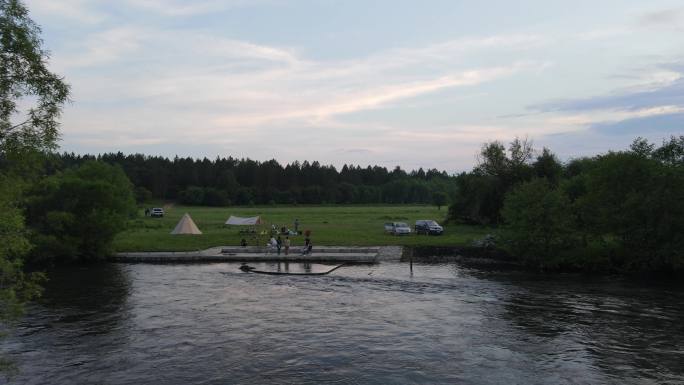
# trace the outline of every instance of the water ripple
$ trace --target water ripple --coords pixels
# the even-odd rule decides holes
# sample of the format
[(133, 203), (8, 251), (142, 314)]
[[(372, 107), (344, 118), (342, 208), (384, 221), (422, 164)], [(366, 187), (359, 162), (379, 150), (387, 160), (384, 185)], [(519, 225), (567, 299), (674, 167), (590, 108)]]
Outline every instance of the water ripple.
[[(29, 308), (29, 314), (2, 347), (18, 364), (21, 372), (13, 381), (23, 384), (126, 384), (325, 383), (341, 384), (462, 383), (467, 384), (684, 383), (684, 329), (682, 325), (684, 292), (678, 288), (651, 287), (619, 281), (534, 276), (518, 273), (493, 273), (461, 268), (454, 264), (414, 264), (412, 272), (406, 264), (386, 263), (378, 265), (347, 266), (323, 277), (269, 276), (242, 273), (238, 264), (175, 265), (109, 265), (53, 272), (43, 301)], [(297, 271), (328, 268), (293, 264), (279, 268)], [(264, 264), (262, 268), (278, 269), (277, 264)]]

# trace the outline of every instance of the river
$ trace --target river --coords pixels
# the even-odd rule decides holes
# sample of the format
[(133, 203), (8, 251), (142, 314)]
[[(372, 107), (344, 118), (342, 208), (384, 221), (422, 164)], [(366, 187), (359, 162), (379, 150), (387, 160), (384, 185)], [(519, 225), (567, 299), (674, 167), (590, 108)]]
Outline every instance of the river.
[[(2, 350), (17, 364), (19, 372), (10, 383), (29, 384), (259, 384), (263, 383), (412, 384), (684, 384), (684, 289), (666, 284), (637, 283), (623, 279), (485, 271), (452, 264), (414, 264), (412, 273), (407, 263), (345, 266), (326, 276), (270, 276), (240, 272), (238, 264), (151, 265), (147, 264), (108, 264), (51, 271), (44, 298), (32, 305), (14, 333), (3, 341)], [(260, 264), (261, 269), (277, 269), (276, 264)], [(302, 270), (302, 265), (289, 264), (291, 271)], [(325, 266), (312, 266), (313, 271), (325, 270)]]

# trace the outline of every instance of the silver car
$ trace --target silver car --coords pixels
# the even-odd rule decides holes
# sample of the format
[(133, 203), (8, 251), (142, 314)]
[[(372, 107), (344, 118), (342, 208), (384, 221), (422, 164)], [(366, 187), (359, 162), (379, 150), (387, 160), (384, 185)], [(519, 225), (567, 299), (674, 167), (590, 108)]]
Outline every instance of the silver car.
[(411, 229), (409, 225), (403, 222), (393, 222), (392, 225), (392, 229), (391, 234), (394, 235), (408, 235), (412, 233)]

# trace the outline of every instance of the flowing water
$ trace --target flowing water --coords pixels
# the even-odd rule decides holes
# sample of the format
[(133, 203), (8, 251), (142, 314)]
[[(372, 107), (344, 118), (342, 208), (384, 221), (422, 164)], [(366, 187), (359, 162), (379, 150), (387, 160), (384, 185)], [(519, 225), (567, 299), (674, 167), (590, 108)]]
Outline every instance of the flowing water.
[[(345, 266), (326, 276), (269, 276), (241, 272), (238, 264), (158, 265), (136, 264), (110, 264), (53, 271), (43, 299), (31, 308), (14, 334), (4, 340), (2, 350), (14, 360), (21, 372), (10, 381), (21, 384), (220, 384), (303, 383), (434, 384), (683, 384), (684, 376), (684, 289), (605, 278), (582, 279), (575, 276), (547, 276), (468, 269), (455, 264), (414, 264), (412, 273), (407, 263), (384, 263), (376, 265)], [(325, 271), (327, 266), (259, 264), (260, 269)]]

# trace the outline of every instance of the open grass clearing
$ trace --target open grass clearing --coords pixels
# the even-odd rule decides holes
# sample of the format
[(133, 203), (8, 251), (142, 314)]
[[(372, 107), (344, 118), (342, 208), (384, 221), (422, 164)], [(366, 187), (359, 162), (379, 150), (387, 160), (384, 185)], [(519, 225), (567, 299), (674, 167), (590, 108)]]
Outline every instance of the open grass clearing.
[[(294, 219), (299, 219), (299, 230), (310, 230), (313, 245), (368, 246), (399, 245), (418, 245), (451, 246), (468, 244), (474, 239), (480, 238), (492, 230), (485, 227), (461, 225), (445, 225), (445, 233), (440, 236), (430, 236), (413, 234), (406, 236), (394, 236), (383, 233), (384, 222), (400, 221), (408, 223), (412, 228), (417, 219), (434, 219), (441, 223), (446, 215), (446, 209), (439, 210), (433, 206), (364, 206), (287, 206), (231, 207), (221, 208), (171, 205), (166, 207), (166, 215), (162, 218), (144, 217), (141, 210), (140, 218), (131, 220), (127, 230), (119, 234), (114, 241), (115, 251), (183, 251), (203, 249), (217, 246), (238, 245), (243, 237), (247, 239), (250, 245), (262, 245), (266, 243), (268, 236), (262, 236), (257, 239), (239, 234), (239, 227), (223, 225), (230, 215), (243, 216), (261, 216), (265, 224), (261, 227), (268, 230), (273, 223), (279, 228), (285, 226), (294, 229)], [(203, 234), (199, 235), (171, 235), (170, 233), (185, 212), (189, 213)], [(305, 236), (291, 236), (292, 246), (298, 246), (303, 244)]]

